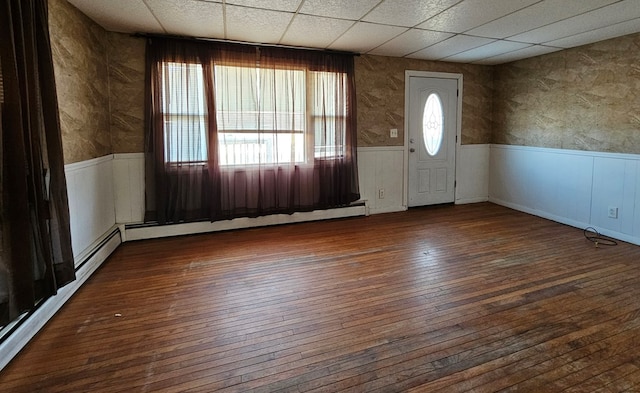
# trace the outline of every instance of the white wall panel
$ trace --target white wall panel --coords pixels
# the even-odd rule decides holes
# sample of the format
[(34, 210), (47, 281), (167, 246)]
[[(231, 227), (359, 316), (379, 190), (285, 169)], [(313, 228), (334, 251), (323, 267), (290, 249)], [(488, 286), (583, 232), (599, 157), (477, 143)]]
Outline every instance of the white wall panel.
[(73, 251), (76, 258), (80, 255), (114, 226), (115, 222), (115, 214), (113, 194), (113, 182), (112, 155), (64, 166), (67, 179), (67, 188), (69, 200), (71, 234)]
[[(604, 234), (640, 245), (640, 156), (635, 155), (498, 145), (492, 145), (490, 155), (489, 200), (496, 203), (580, 228), (591, 226)], [(618, 218), (607, 217), (609, 206), (618, 208)]]
[[(361, 200), (365, 200), (371, 214), (406, 210), (406, 206), (404, 202), (404, 181), (405, 177), (404, 168), (404, 147), (370, 147), (368, 148), (358, 148), (358, 166)], [(384, 189), (384, 198), (380, 198), (379, 191)]]
[(565, 223), (583, 223), (589, 221), (591, 205), (592, 156), (578, 154), (573, 154), (566, 151), (554, 149), (538, 149), (510, 146), (500, 146), (492, 145), (490, 156), (490, 180), (489, 190), (490, 200), (535, 214), (542, 215), (549, 218), (562, 217)]
[(618, 213), (619, 215), (622, 233), (633, 234), (634, 232), (634, 227), (635, 211), (640, 209), (640, 204), (636, 204), (636, 190), (637, 186), (636, 181), (638, 164), (640, 160), (625, 160), (625, 173), (624, 184), (623, 203)]
[(632, 232), (633, 236), (640, 239), (640, 159), (636, 163), (636, 167), (635, 190), (635, 201), (634, 206), (635, 206)]
[(362, 201), (366, 201), (367, 206), (370, 207), (376, 197), (376, 190), (377, 186), (376, 171), (377, 167), (376, 162), (376, 154), (365, 148), (358, 148), (358, 171), (359, 189)]
[(458, 204), (482, 202), (488, 200), (489, 192), (489, 173), (490, 151), (490, 145), (486, 144), (480, 144), (476, 145), (461, 145), (458, 151), (456, 169), (456, 173), (457, 185), (455, 195), (455, 203)]
[[(593, 203), (592, 210), (593, 224), (598, 227), (624, 233), (632, 234), (635, 204), (636, 176), (637, 161), (624, 159), (596, 157), (594, 166)], [(608, 207), (618, 208), (618, 218), (608, 218)]]
[(130, 154), (115, 154), (113, 161), (114, 201), (115, 207), (115, 218), (117, 223), (137, 223), (142, 222), (144, 218), (145, 200), (145, 186), (144, 153), (132, 153)]
[[(366, 200), (371, 214), (406, 210), (405, 193), (404, 187), (406, 182), (404, 147), (370, 147), (358, 149), (358, 162), (361, 199)], [(462, 145), (458, 150), (456, 169), (457, 186), (456, 191), (456, 204), (487, 201), (489, 193), (489, 159), (490, 145)], [(379, 192), (382, 188), (384, 192), (384, 198), (379, 198)]]
[(552, 153), (551, 165), (547, 168), (554, 174), (551, 177), (554, 183), (552, 198), (547, 200), (547, 203), (544, 208), (548, 210), (553, 214), (557, 216), (565, 216), (576, 222), (588, 222), (590, 219), (591, 199), (591, 186), (593, 167), (593, 158), (588, 155), (564, 154)]

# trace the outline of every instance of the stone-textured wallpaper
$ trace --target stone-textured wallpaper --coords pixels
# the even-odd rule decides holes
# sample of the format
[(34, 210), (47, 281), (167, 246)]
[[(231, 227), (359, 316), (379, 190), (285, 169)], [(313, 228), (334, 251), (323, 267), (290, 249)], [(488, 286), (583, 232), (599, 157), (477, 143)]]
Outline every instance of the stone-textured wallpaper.
[(111, 153), (108, 65), (107, 52), (108, 41), (106, 31), (64, 0), (49, 0), (49, 25), (59, 106), (64, 156), (66, 164), (103, 156)]
[(495, 79), (494, 124), (493, 143), (595, 151), (626, 153), (640, 153), (640, 33), (626, 36), (512, 63), (496, 67)]
[[(463, 74), (462, 144), (490, 143), (492, 119), (493, 71), (489, 66), (439, 62), (367, 55), (363, 55), (355, 59), (358, 114), (358, 146), (402, 146), (404, 142), (404, 124), (405, 70), (459, 73)], [(398, 128), (398, 138), (390, 138), (388, 131), (393, 128)]]
[(109, 41), (109, 74), (111, 119), (110, 123), (113, 153), (127, 153), (144, 152), (144, 125), (145, 39), (117, 33), (108, 33)]
[[(365, 55), (355, 58), (358, 111), (358, 146), (402, 146), (404, 142), (404, 70), (463, 73), (462, 144), (495, 143), (612, 152), (640, 153), (640, 33), (495, 67)], [(143, 152), (144, 135), (143, 125), (144, 91), (144, 39), (107, 32), (64, 0), (49, 0), (49, 15), (55, 74), (58, 92), (65, 163), (77, 162), (113, 153)], [(390, 128), (398, 128), (398, 138), (389, 138)]]
[[(407, 69), (411, 70), (460, 73), (464, 74), (462, 137), (462, 144), (490, 143), (493, 87), (492, 72), (491, 67), (374, 56), (361, 56), (356, 58), (356, 81), (358, 113), (358, 146), (383, 146), (404, 145), (404, 74)], [(143, 152), (144, 62), (144, 40), (110, 32), (111, 48), (109, 58), (110, 71), (113, 149), (113, 153)], [(390, 128), (398, 128), (399, 138), (389, 138)]]

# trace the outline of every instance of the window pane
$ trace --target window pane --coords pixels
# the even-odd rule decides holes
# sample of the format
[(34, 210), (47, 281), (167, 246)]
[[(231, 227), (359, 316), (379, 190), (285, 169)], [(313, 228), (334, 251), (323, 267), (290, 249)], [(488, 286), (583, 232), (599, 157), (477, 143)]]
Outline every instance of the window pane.
[(276, 164), (280, 163), (303, 162), (305, 158), (305, 145), (306, 87), (304, 70), (281, 70), (226, 66), (215, 66), (216, 106), (220, 160), (220, 165)]
[(207, 160), (207, 133), (205, 120), (207, 115), (206, 110), (202, 66), (195, 64), (185, 64), (168, 62), (163, 64), (162, 93), (164, 121), (165, 162), (201, 162)]
[(215, 66), (217, 116), (218, 128), (222, 130), (241, 130), (304, 131), (305, 109), (305, 75), (303, 70), (280, 70), (225, 66)]
[(165, 149), (165, 162), (202, 162), (207, 160), (207, 148), (206, 129), (204, 117), (200, 116), (178, 115), (169, 115), (165, 117), (165, 139), (164, 143)]
[(225, 132), (219, 134), (219, 152), (220, 156), (219, 161), (220, 165), (249, 165), (278, 163), (301, 162), (304, 160), (304, 135), (300, 133), (233, 133)]
[(317, 158), (333, 158), (344, 155), (346, 122), (346, 74), (342, 73), (324, 72), (310, 72), (310, 77), (312, 89), (311, 96), (311, 106), (313, 122), (314, 142), (314, 156)]
[(433, 93), (428, 96), (423, 113), (423, 136), (425, 147), (429, 155), (434, 156), (439, 152), (441, 145), (444, 131), (443, 124), (443, 110), (441, 101), (438, 95)]
[[(289, 70), (226, 66), (214, 66), (214, 74), (217, 133), (220, 165), (245, 165), (302, 162), (314, 158), (334, 158), (344, 155), (346, 106), (346, 75), (341, 73), (323, 72), (313, 72), (300, 69)], [(207, 160), (208, 133), (203, 71), (202, 65), (173, 63), (163, 63), (162, 105), (165, 125), (165, 156), (167, 162), (201, 162)], [(308, 109), (311, 113), (307, 119)]]
[(203, 76), (203, 71), (201, 65), (194, 64), (164, 63), (163, 72), (163, 112), (177, 114), (205, 114), (205, 102)]
[(259, 120), (259, 109), (257, 91), (257, 73), (255, 68), (223, 66), (215, 66), (215, 86), (217, 123), (219, 130), (258, 130)]

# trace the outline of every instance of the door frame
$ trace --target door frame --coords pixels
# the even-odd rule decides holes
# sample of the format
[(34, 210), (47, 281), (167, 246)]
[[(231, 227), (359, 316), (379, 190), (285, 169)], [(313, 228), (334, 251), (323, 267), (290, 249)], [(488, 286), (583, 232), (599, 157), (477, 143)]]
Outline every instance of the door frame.
[[(457, 184), (458, 167), (459, 163), (459, 148), (461, 144), (462, 108), (463, 86), (463, 74), (459, 73), (451, 73), (424, 71), (405, 70), (405, 90), (404, 113), (404, 147), (403, 151), (404, 161), (404, 168), (403, 208), (408, 210), (408, 193), (409, 171), (408, 163), (409, 159), (408, 148), (409, 150), (409, 112), (410, 108), (409, 104), (410, 96), (410, 77), (416, 77), (446, 79), (455, 79), (457, 83), (458, 94), (457, 99), (457, 110), (456, 119), (457, 119), (455, 151), (455, 164), (454, 179)], [(454, 203), (456, 203), (457, 187), (454, 187)]]

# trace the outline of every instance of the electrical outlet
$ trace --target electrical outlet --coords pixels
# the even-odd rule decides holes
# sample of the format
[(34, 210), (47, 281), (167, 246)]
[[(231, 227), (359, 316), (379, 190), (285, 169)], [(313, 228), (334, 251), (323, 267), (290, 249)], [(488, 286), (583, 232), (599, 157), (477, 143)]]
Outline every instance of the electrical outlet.
[(618, 217), (618, 207), (609, 206), (608, 209), (608, 217), (610, 218), (617, 219)]
[(394, 128), (392, 129), (390, 129), (390, 137), (393, 138), (397, 138), (398, 136), (398, 129)]
[(385, 197), (385, 190), (382, 188), (378, 190), (378, 198), (380, 199), (384, 199)]

